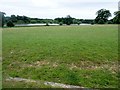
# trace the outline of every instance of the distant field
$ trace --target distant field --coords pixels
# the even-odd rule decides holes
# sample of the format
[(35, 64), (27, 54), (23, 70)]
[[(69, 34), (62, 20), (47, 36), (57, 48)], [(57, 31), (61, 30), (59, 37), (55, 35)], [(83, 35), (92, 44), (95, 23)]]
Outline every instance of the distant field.
[[(118, 30), (117, 25), (95, 25), (91, 26), (56, 26), (30, 27), (26, 27), (4, 28), (3, 31), (3, 78), (13, 77), (28, 78), (30, 79), (46, 81), (55, 82), (74, 85), (85, 87), (97, 88), (101, 88), (109, 87), (107, 88), (117, 87), (118, 74), (117, 73), (118, 48)], [(3, 87), (7, 87), (8, 83), (3, 80)], [(13, 86), (10, 87), (14, 87), (14, 84)]]

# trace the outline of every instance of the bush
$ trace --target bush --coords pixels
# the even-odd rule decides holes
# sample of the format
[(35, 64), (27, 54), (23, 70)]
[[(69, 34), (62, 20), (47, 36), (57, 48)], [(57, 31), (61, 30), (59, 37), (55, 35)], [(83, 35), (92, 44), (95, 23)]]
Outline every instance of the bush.
[(104, 20), (102, 19), (101, 18), (98, 22), (98, 24), (105, 24)]
[(14, 27), (14, 25), (12, 21), (8, 21), (7, 24), (8, 27)]
[(94, 25), (95, 24), (94, 20), (92, 23), (91, 21), (91, 25)]
[(69, 22), (67, 22), (66, 25), (71, 25), (71, 23)]
[(33, 24), (38, 22), (36, 21), (38, 20), (31, 20), (30, 23), (34, 23)]
[(18, 19), (17, 24), (23, 24), (26, 23), (22, 20), (19, 20)]
[(113, 24), (113, 22), (111, 21), (106, 22), (109, 24)]
[(61, 26), (64, 24), (61, 22), (58, 24)]
[(82, 23), (78, 21), (77, 24), (80, 25)]
[(45, 26), (49, 26), (49, 24), (47, 22)]

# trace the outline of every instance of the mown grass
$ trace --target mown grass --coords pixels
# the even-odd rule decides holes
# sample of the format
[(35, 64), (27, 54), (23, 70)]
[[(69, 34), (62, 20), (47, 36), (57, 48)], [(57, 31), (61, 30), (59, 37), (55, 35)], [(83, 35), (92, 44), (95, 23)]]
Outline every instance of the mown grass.
[(49, 81), (62, 83), (76, 85), (93, 88), (107, 87), (111, 88), (113, 87), (117, 87), (117, 82), (118, 78), (117, 71), (118, 49), (118, 33), (117, 26), (115, 25), (110, 25), (106, 26), (102, 25), (94, 25), (92, 26), (60, 26), (38, 27), (25, 27), (9, 28), (5, 28), (3, 31), (3, 74), (4, 78), (11, 77), (15, 77), (32, 78), (30, 79)]
[(0, 28), (0, 89), (2, 89), (2, 28)]

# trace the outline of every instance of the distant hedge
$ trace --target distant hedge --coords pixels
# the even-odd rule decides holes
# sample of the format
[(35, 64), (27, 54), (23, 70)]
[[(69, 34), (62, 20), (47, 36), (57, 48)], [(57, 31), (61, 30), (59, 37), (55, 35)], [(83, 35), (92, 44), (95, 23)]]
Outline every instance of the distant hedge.
[(7, 24), (8, 27), (14, 27), (14, 25), (12, 21), (8, 21)]

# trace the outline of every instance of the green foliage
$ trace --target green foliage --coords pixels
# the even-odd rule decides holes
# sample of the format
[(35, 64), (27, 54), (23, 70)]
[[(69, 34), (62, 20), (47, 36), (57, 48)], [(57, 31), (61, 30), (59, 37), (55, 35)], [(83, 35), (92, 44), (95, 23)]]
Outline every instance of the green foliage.
[(67, 25), (71, 25), (73, 22), (73, 18), (69, 15), (68, 14), (65, 18), (65, 24)]
[(62, 22), (64, 24), (69, 25), (73, 24), (73, 19), (75, 18), (73, 18), (69, 15), (67, 15), (67, 16), (63, 18), (64, 17), (60, 18), (55, 18), (54, 20), (58, 21), (59, 23)]
[(113, 22), (116, 24), (120, 24), (120, 11), (116, 11), (118, 12), (114, 12), (115, 17), (113, 18)]
[(64, 24), (61, 22), (58, 24), (61, 26)]
[(30, 18), (26, 16), (22, 16), (16, 15), (18, 16), (12, 15), (9, 17), (5, 17), (5, 22), (8, 23), (6, 22), (11, 21), (16, 24), (23, 24), (30, 23)]
[(94, 20), (92, 19), (83, 19), (82, 22), (83, 23), (91, 24)]
[(60, 23), (56, 20), (53, 20), (53, 23)]
[(8, 21), (7, 23), (7, 27), (14, 27), (14, 25), (12, 21)]
[(34, 23), (33, 24), (38, 22), (35, 20), (31, 20), (30, 23)]
[(30, 18), (26, 16), (21, 16), (17, 15), (16, 19), (17, 17), (17, 20), (21, 20), (25, 22), (22, 24), (26, 23), (30, 23)]
[[(95, 18), (95, 22), (99, 24), (100, 23), (101, 24), (102, 22), (102, 24), (106, 23), (108, 20), (108, 19), (111, 15), (110, 11), (105, 9), (102, 9), (98, 10), (96, 14), (97, 14), (97, 17)], [(104, 20), (104, 23), (103, 22)]]
[(73, 19), (73, 24), (76, 24), (80, 25), (81, 23), (82, 22), (78, 19)]
[(101, 18), (98, 22), (98, 24), (105, 24), (105, 21), (102, 19)]
[[(103, 22), (104, 19), (104, 23), (106, 23), (111, 24), (109, 23), (119, 24), (120, 22), (120, 12), (118, 11), (114, 13), (115, 15), (115, 16), (112, 21), (113, 22), (109, 21), (108, 20), (108, 19), (111, 15), (110, 11), (105, 9), (102, 9), (98, 10), (96, 14), (97, 14), (97, 18), (96, 16), (95, 20), (91, 19), (78, 19), (74, 18), (69, 15), (65, 16), (67, 17), (57, 18), (53, 19), (55, 20), (51, 19), (46, 19), (32, 18), (26, 16), (22, 16), (16, 15), (18, 16), (12, 15), (9, 17), (5, 17), (5, 20), (4, 19), (4, 18), (3, 18), (5, 13), (1, 13), (3, 19), (2, 20), (3, 20), (2, 23), (3, 21), (2, 25), (3, 27), (3, 24), (11, 20), (12, 22), (16, 24), (16, 23), (19, 24), (24, 24), (28, 23), (26, 24), (31, 23), (51, 23), (49, 24), (55, 23), (60, 24), (62, 22), (64, 24), (69, 25), (74, 24), (78, 24), (78, 25), (82, 23), (92, 24), (92, 25), (96, 23), (101, 23), (101, 18)], [(93, 22), (94, 21), (96, 22)]]
[(49, 26), (49, 24), (47, 22), (45, 26)]
[(16, 21), (17, 23), (17, 17), (15, 15), (11, 15), (10, 20), (15, 23)]
[(76, 23), (79, 25), (82, 23), (79, 21)]
[(107, 23), (109, 24), (113, 24), (113, 22), (109, 20)]
[(26, 23), (22, 20), (17, 20), (17, 23), (15, 24), (23, 24)]
[(92, 23), (91, 21), (91, 25), (94, 25), (95, 24), (94, 20)]

